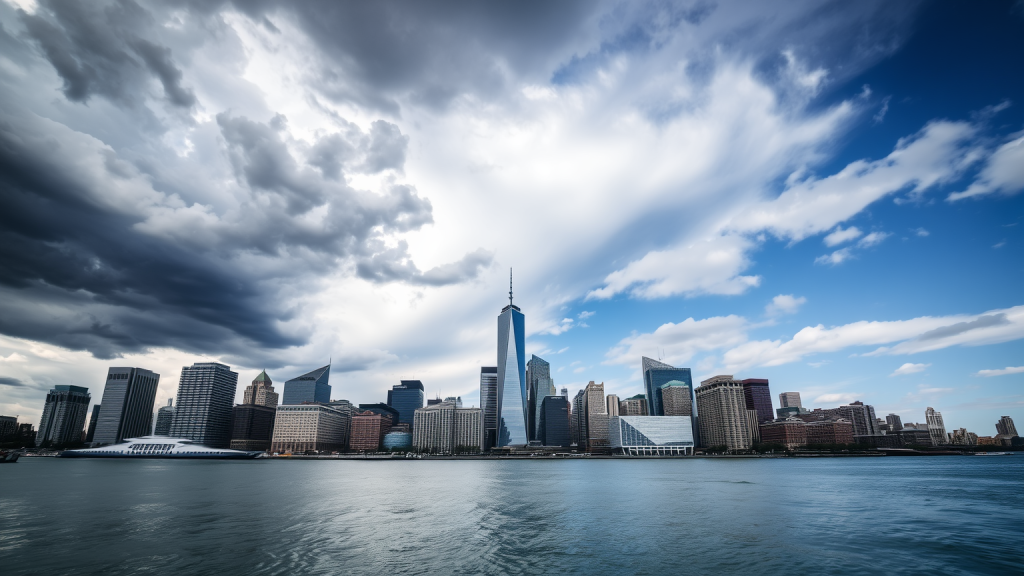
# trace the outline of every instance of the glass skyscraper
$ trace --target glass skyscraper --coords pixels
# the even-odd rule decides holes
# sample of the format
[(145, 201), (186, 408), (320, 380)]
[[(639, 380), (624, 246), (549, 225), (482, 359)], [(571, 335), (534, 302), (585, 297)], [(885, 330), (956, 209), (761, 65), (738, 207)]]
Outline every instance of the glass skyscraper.
[(498, 318), (498, 359), (496, 396), (497, 430), (496, 447), (528, 445), (527, 425), (528, 419), (528, 397), (526, 385), (525, 332), (525, 318), (519, 308), (512, 303), (512, 295), (510, 286), (510, 304), (503, 308)]
[(642, 369), (646, 391), (648, 415), (653, 416), (665, 416), (662, 394), (662, 386), (673, 381), (678, 381), (690, 389), (691, 397), (691, 418), (693, 437), (698, 446), (700, 442), (697, 407), (694, 388), (692, 382), (691, 370), (687, 368), (677, 368), (662, 362), (646, 357), (642, 357)]
[(295, 405), (309, 402), (326, 403), (330, 402), (331, 387), (328, 383), (329, 379), (330, 364), (292, 379), (285, 382), (281, 405)]
[(146, 369), (126, 367), (111, 367), (108, 371), (98, 418), (92, 441), (96, 444), (117, 444), (125, 439), (149, 435), (151, 430), (153, 412), (160, 375)]
[(542, 404), (545, 397), (558, 395), (550, 375), (550, 364), (536, 355), (532, 355), (526, 369), (528, 397), (528, 429), (530, 433), (530, 440), (542, 441), (539, 430), (541, 416)]
[(483, 420), (484, 450), (489, 450), (495, 446), (496, 440), (497, 405), (497, 367), (481, 367), (480, 378), (480, 398)]
[(395, 385), (392, 389), (388, 391), (387, 404), (399, 412), (398, 423), (406, 423), (412, 427), (413, 423), (415, 410), (423, 407), (424, 403), (424, 387), (421, 381), (417, 380), (402, 380), (399, 385)]

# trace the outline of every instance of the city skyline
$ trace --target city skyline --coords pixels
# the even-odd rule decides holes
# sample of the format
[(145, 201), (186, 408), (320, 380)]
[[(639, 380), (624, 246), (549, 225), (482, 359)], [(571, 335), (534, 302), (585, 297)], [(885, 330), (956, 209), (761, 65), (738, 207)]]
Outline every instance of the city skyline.
[[(395, 11), (378, 2), (361, 14), (268, 2), (243, 12), (229, 3), (200, 9), (140, 4), (137, 26), (124, 25), (107, 3), (0, 2), (5, 67), (0, 68), (0, 160), (6, 167), (0, 185), (0, 373), (0, 413), (38, 423), (45, 395), (55, 386), (86, 386), (97, 404), (109, 366), (143, 366), (161, 375), (156, 398), (175, 398), (182, 367), (201, 361), (231, 365), (245, 383), (265, 368), (282, 383), (332, 358), (332, 397), (379, 402), (402, 379), (421, 379), (428, 391), (479, 405), (479, 367), (494, 366), (494, 319), (508, 267), (516, 266), (517, 305), (529, 311), (521, 357), (543, 357), (558, 388), (583, 389), (591, 379), (625, 400), (644, 390), (641, 356), (690, 369), (696, 382), (718, 375), (770, 380), (774, 390), (801, 391), (807, 407), (831, 407), (858, 399), (914, 422), (927, 406), (942, 412), (949, 429), (987, 430), (1004, 413), (1019, 416), (1024, 404), (1024, 302), (1020, 297), (1024, 205), (1021, 146), (1024, 123), (1024, 37), (1019, 3), (841, 3), (826, 11), (811, 3), (726, 5), (574, 3), (526, 5), (517, 19), (493, 5), (455, 14), (425, 5)], [(324, 35), (320, 24), (347, 31), (354, 21), (365, 34)]]

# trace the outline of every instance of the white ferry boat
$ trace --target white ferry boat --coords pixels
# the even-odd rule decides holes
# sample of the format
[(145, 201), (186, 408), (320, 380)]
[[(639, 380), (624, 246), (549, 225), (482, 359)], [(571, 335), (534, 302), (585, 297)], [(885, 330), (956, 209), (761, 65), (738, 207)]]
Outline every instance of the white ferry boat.
[(61, 452), (60, 456), (70, 458), (156, 458), (197, 459), (251, 459), (261, 456), (264, 452), (213, 448), (201, 445), (187, 439), (158, 436), (144, 436), (136, 438), (126, 439), (124, 443), (85, 449), (68, 450)]

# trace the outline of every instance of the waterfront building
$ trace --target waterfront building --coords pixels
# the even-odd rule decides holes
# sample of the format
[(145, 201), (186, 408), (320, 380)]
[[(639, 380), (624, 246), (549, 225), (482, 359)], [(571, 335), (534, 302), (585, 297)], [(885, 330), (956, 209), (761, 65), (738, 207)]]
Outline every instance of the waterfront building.
[(616, 416), (609, 419), (609, 444), (613, 451), (635, 456), (652, 455), (660, 456), (669, 455), (692, 455), (694, 449), (693, 426), (689, 416)]
[(968, 431), (964, 428), (960, 428), (950, 433), (950, 444), (957, 445), (976, 445), (978, 442), (978, 438), (977, 434)]
[(774, 413), (769, 386), (769, 381), (766, 379), (757, 379), (751, 378), (740, 381), (743, 387), (746, 409), (755, 411), (757, 423), (773, 421)]
[(871, 441), (868, 437), (877, 436), (881, 434), (873, 406), (867, 405), (860, 401), (856, 401), (849, 404), (829, 409), (816, 409), (809, 413), (797, 415), (807, 421), (844, 419), (851, 423), (854, 437), (861, 437), (866, 443)]
[(393, 425), (399, 421), (400, 417), (400, 412), (388, 404), (382, 403), (374, 403), (370, 404), (359, 404), (358, 407), (359, 411), (369, 411), (388, 417), (390, 421), (389, 425)]
[(997, 435), (1012, 437), (1018, 436), (1014, 423), (1011, 417), (1007, 416), (1002, 416), (996, 424)]
[(619, 413), (623, 416), (644, 416), (649, 415), (647, 411), (648, 403), (645, 395), (641, 394), (636, 395), (636, 396), (620, 401)]
[(17, 437), (18, 441), (26, 445), (34, 444), (37, 437), (37, 432), (31, 423), (19, 423)]
[(329, 384), (330, 364), (291, 379), (285, 382), (281, 404), (286, 405), (296, 405), (308, 402), (328, 403), (330, 400), (331, 388)]
[(783, 392), (779, 394), (780, 403), (780, 407), (785, 408), (791, 407), (802, 408), (801, 398), (799, 392)]
[(548, 396), (543, 399), (540, 421), (540, 434), (539, 439), (544, 446), (553, 446), (570, 447), (572, 442), (570, 426), (570, 413), (568, 401), (564, 396)]
[(644, 379), (649, 415), (658, 416), (665, 415), (662, 404), (661, 391), (662, 385), (672, 381), (678, 381), (692, 388), (691, 372), (689, 368), (677, 368), (662, 362), (646, 357), (642, 357), (642, 371)]
[(407, 431), (397, 431), (393, 430), (385, 435), (383, 441), (383, 450), (398, 451), (396, 450), (406, 451), (412, 449), (412, 433)]
[(1001, 444), (997, 438), (989, 436), (979, 436), (977, 440), (977, 445), (981, 446), (984, 445), (997, 445)]
[(777, 419), (784, 420), (791, 417), (799, 417), (810, 413), (811, 412), (802, 407), (791, 406), (789, 407), (782, 407), (775, 410)]
[(550, 364), (536, 355), (532, 355), (526, 369), (527, 391), (529, 396), (528, 401), (529, 422), (528, 423), (529, 437), (530, 441), (539, 440), (539, 431), (540, 413), (542, 406), (543, 399), (548, 396), (553, 396), (557, 394), (553, 381), (550, 375)]
[(455, 452), (478, 451), (483, 448), (483, 419), (482, 410), (477, 408), (457, 408), (453, 402), (443, 402), (416, 410), (414, 418), (412, 441), (413, 447), (419, 451), (433, 453), (450, 454)]
[(759, 432), (762, 443), (769, 444), (780, 444), (785, 446), (787, 450), (794, 450), (807, 444), (807, 424), (801, 420), (794, 418), (793, 419), (779, 420), (759, 424)]
[(85, 440), (86, 443), (92, 443), (95, 435), (95, 431), (101, 406), (100, 404), (95, 404), (89, 418), (89, 423)]
[(932, 444), (936, 446), (940, 446), (948, 443), (947, 435), (941, 413), (936, 411), (931, 407), (927, 407), (925, 412), (927, 427), (932, 440)]
[(750, 436), (750, 440), (751, 444), (756, 444), (761, 441), (760, 437), (759, 420), (757, 410), (746, 410), (747, 426)]
[(59, 446), (81, 441), (81, 436), (91, 398), (87, 388), (70, 385), (57, 385), (52, 388), (46, 397), (38, 431), (35, 437), (36, 446), (50, 445)]
[(274, 426), (276, 415), (276, 407), (257, 404), (244, 404), (233, 407), (233, 421), (230, 448), (235, 450), (250, 451), (265, 451), (270, 449), (273, 437)]
[(805, 429), (806, 433), (806, 443), (810, 445), (839, 445), (852, 444), (854, 441), (853, 426), (850, 421), (843, 419), (838, 419), (834, 420), (825, 420), (812, 422), (808, 422)]
[(619, 416), (619, 407), (620, 401), (618, 396), (613, 394), (609, 394), (606, 398), (606, 410), (609, 417)]
[(425, 389), (420, 380), (401, 380), (400, 384), (393, 386), (387, 395), (387, 404), (398, 412), (398, 417), (394, 424), (403, 423), (412, 426), (415, 410), (424, 407)]
[(481, 409), (483, 416), (484, 438), (484, 450), (489, 450), (496, 445), (497, 411), (497, 367), (481, 367), (480, 378), (480, 395)]
[(752, 436), (749, 425), (742, 384), (729, 375), (721, 375), (702, 381), (696, 392), (697, 410), (700, 415), (699, 424), (700, 435), (699, 442), (706, 447), (724, 446), (731, 450), (744, 450), (750, 448)]
[(183, 367), (180, 377), (175, 412), (170, 431), (169, 436), (190, 440), (196, 443), (215, 448), (227, 448), (230, 444), (232, 430), (231, 423), (233, 403), (237, 386), (238, 374), (232, 371), (229, 366), (218, 363), (208, 362), (206, 363), (195, 363), (190, 367)]
[(158, 409), (154, 431), (154, 435), (161, 436), (169, 436), (175, 412), (175, 409), (173, 405), (173, 398), (170, 398), (167, 405)]
[(509, 304), (503, 308), (498, 318), (498, 358), (496, 396), (497, 427), (495, 447), (526, 445), (529, 440), (527, 430), (528, 418), (528, 396), (526, 387), (525, 328), (525, 317), (518, 307), (512, 303), (511, 276), (510, 278)]
[(903, 426), (900, 415), (895, 414), (891, 413), (886, 416), (886, 422), (891, 432), (897, 432), (903, 430)]
[(243, 396), (243, 404), (264, 406), (272, 408), (276, 408), (279, 400), (279, 395), (274, 390), (272, 381), (264, 369), (252, 382), (250, 386), (246, 387)]
[[(364, 405), (360, 405), (360, 410), (351, 416), (351, 422), (349, 436), (349, 449), (353, 451), (376, 451), (380, 449), (384, 436), (390, 431), (392, 422), (392, 415), (370, 410), (362, 410)], [(393, 416), (397, 418), (397, 414)]]
[(98, 421), (93, 438), (93, 444), (117, 444), (128, 438), (150, 435), (156, 394), (160, 375), (146, 369), (127, 367), (110, 367), (108, 371), (102, 398)]
[(18, 426), (17, 417), (7, 416), (0, 416), (0, 440), (4, 440), (15, 437), (17, 436)]
[(604, 383), (598, 384), (591, 380), (584, 391), (582, 411), (586, 421), (585, 426), (586, 433), (584, 437), (588, 451), (602, 451), (608, 449), (608, 415), (604, 391)]
[(571, 406), (571, 414), (570, 427), (572, 443), (578, 446), (580, 449), (585, 450), (586, 446), (586, 420), (584, 416), (583, 401), (585, 394), (585, 390), (579, 390), (573, 399)]
[(285, 405), (278, 406), (275, 417), (271, 451), (277, 453), (302, 453), (308, 451), (329, 452), (346, 450), (350, 415), (344, 411), (325, 404)]
[(693, 417), (693, 392), (690, 386), (683, 382), (678, 380), (673, 380), (661, 385), (660, 392), (662, 409), (665, 416), (684, 416)]

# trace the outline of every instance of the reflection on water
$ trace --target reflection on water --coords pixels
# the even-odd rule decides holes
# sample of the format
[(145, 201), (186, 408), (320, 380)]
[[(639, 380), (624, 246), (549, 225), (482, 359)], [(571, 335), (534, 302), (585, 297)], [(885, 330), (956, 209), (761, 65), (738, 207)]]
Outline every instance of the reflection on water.
[(1024, 455), (1001, 458), (954, 457), (791, 460), (535, 461), (297, 461), (182, 462), (28, 459), (0, 470), (0, 563), (4, 574), (148, 574), (154, 573), (239, 574), (760, 574), (951, 573), (992, 574), (1020, 573), (1024, 555), (1018, 545), (1024, 534)]

